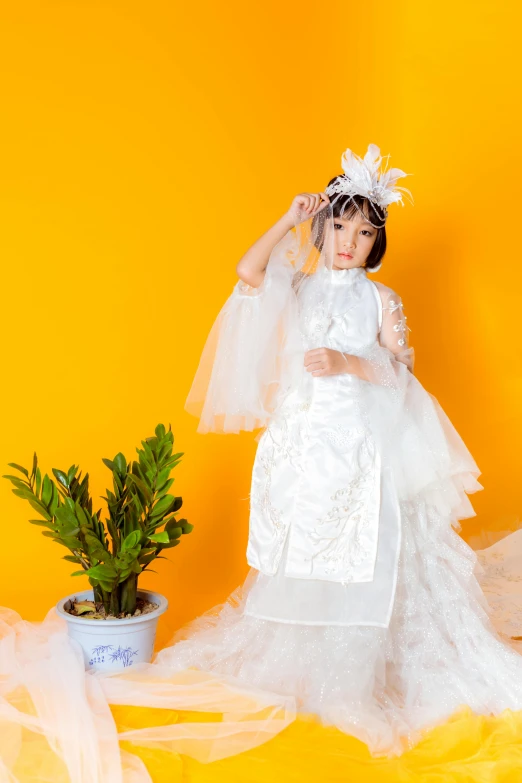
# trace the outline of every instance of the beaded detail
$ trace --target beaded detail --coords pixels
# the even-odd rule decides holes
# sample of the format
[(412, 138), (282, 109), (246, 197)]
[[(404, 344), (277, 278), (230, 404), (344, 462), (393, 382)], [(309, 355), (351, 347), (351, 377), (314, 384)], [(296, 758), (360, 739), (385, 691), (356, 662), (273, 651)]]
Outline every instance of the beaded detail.
[(398, 300), (390, 299), (388, 305), (383, 307), (383, 311), (387, 311), (391, 314), (398, 310), (400, 317), (392, 327), (394, 332), (400, 332), (402, 336), (398, 340), (398, 345), (402, 347), (407, 344), (407, 332), (412, 330), (407, 324), (407, 317), (404, 313), (402, 300), (399, 298)]
[(344, 427), (339, 423), (333, 428), (328, 429), (325, 434), (328, 441), (335, 447), (341, 449), (347, 449), (358, 439), (365, 434), (365, 430), (362, 428), (348, 428)]

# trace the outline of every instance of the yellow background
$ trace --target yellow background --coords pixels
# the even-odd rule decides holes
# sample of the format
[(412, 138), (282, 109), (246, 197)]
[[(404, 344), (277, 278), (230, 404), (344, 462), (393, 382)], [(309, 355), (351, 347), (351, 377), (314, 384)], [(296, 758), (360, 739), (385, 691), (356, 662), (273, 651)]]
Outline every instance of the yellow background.
[[(179, 2), (5, 2), (0, 12), (1, 136), (0, 198), (2, 379), (0, 473), (13, 461), (29, 467), (35, 449), (45, 472), (76, 464), (89, 473), (95, 509), (101, 506), (110, 475), (100, 459), (123, 451), (128, 460), (158, 422), (171, 423), (183, 461), (175, 471), (174, 490), (184, 498), (184, 513), (196, 528), (139, 585), (166, 593), (171, 607), (160, 623), (159, 645), (182, 623), (225, 599), (245, 577), (250, 472), (256, 445), (253, 434), (201, 436), (183, 406), (208, 330), (235, 282), (235, 265), (243, 253), (288, 207), (296, 192), (321, 190), (340, 169), (340, 154), (348, 146), (362, 156), (371, 141), (391, 155), (390, 163), (414, 175), (398, 182), (412, 190), (416, 206), (390, 207), (387, 256), (376, 278), (395, 288), (403, 298), (416, 354), (416, 375), (443, 406), (480, 466), (485, 490), (471, 497), (478, 516), (463, 523), (463, 537), (476, 543), (482, 532), (517, 527), (522, 506), (520, 467), (522, 364), (519, 323), (521, 278), (517, 232), (520, 179), (519, 104), (520, 10), (515, 3), (332, 2)], [(85, 578), (74, 578), (61, 550), (26, 521), (35, 514), (1, 478), (0, 601), (30, 620), (40, 620), (62, 595), (88, 586)]]

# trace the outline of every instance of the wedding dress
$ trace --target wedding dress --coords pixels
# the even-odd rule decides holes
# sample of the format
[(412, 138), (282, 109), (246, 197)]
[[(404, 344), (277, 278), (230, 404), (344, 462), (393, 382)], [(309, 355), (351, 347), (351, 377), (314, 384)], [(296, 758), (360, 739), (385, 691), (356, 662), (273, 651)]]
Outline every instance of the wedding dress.
[[(522, 708), (522, 657), (500, 638), (492, 622), (490, 608), (477, 578), (482, 570), (476, 554), (457, 533), (460, 520), (476, 514), (467, 496), (481, 489), (478, 466), (435, 399), (413, 378), (410, 350), (407, 372), (422, 401), (416, 400), (419, 427), (434, 432), (439, 421), (444, 437), (437, 447), (449, 449), (445, 475), (405, 501), (399, 499), (392, 469), (382, 467), (378, 449), (361, 412), (361, 395), (368, 391), (368, 382), (348, 373), (319, 377), (291, 388), (272, 414), (259, 440), (252, 475), (247, 559), (251, 569), (243, 585), (226, 602), (177, 633), (172, 644), (159, 653), (158, 660), (166, 665), (188, 665), (235, 676), (242, 682), (296, 697), (299, 709), (317, 714), (325, 725), (333, 725), (365, 742), (374, 755), (396, 755), (416, 742), (424, 728), (440, 724), (464, 704), (480, 715)], [(333, 310), (321, 335), (322, 345), (355, 354), (378, 340), (397, 352), (407, 343), (402, 299), (391, 289), (371, 281), (363, 267), (333, 271)], [(307, 280), (299, 295), (299, 330), (306, 349), (316, 337), (318, 318), (325, 315), (308, 305), (321, 285), (321, 274)], [(227, 318), (236, 320), (250, 290), (239, 282), (232, 296)], [(413, 434), (396, 442), (397, 449), (420, 449)], [(402, 316), (383, 328), (385, 306)], [(394, 452), (394, 459), (406, 461), (408, 455)]]
[[(121, 741), (189, 756), (205, 763), (233, 756), (266, 743), (292, 724), (298, 714), (315, 715), (319, 722), (364, 742), (373, 756), (396, 758), (464, 706), (483, 716), (522, 710), (522, 657), (508, 641), (522, 633), (520, 530), (478, 554), (458, 536), (460, 521), (476, 514), (467, 496), (481, 489), (478, 466), (438, 402), (417, 380), (402, 301), (393, 289), (370, 280), (365, 269), (328, 270), (320, 266), (310, 275), (295, 266), (295, 238), (289, 234), (276, 248), (259, 290), (237, 282), (210, 335), (186, 406), (200, 416), (200, 432), (261, 428), (252, 474), (247, 559), (250, 569), (244, 582), (223, 602), (180, 629), (152, 661), (117, 673), (84, 671), (82, 653), (52, 609), (42, 624), (26, 623), (9, 609), (0, 609), (0, 779), (21, 783), (30, 780), (74, 781), (80, 783), (150, 783), (151, 778), (139, 758), (119, 747)], [(314, 377), (303, 370), (303, 351), (320, 345), (355, 356), (360, 372)], [(510, 764), (521, 770), (522, 715), (516, 713), (502, 725), (516, 729), (510, 742), (508, 728), (495, 731), (509, 746)], [(156, 709), (220, 713), (221, 720), (156, 722)], [(144, 707), (140, 725), (117, 730), (108, 707)], [(16, 767), (22, 753), (26, 769), (37, 770), (31, 778)], [(493, 748), (491, 774), (480, 779), (495, 781)]]

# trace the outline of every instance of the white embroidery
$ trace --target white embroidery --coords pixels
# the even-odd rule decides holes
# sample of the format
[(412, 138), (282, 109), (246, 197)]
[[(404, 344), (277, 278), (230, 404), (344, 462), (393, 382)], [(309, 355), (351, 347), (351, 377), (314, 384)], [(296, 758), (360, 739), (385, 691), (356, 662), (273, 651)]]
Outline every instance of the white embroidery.
[(340, 488), (330, 497), (341, 504), (332, 506), (326, 515), (319, 519), (314, 528), (307, 534), (310, 540), (321, 549), (306, 560), (311, 561), (317, 559), (325, 564), (324, 573), (331, 574), (342, 568), (345, 574), (344, 583), (352, 580), (355, 567), (361, 564), (372, 551), (369, 543), (362, 540), (362, 533), (369, 524), (368, 497), (374, 487), (374, 475), (372, 470), (363, 471), (345, 486)]
[[(272, 419), (267, 428), (267, 433), (271, 440), (274, 449), (280, 457), (289, 459), (297, 469), (302, 470), (300, 459), (302, 452), (302, 446), (304, 434), (304, 425), (295, 420), (291, 422), (293, 426), (291, 427), (290, 420), (292, 413), (292, 408), (286, 410), (282, 408), (277, 416)], [(298, 410), (305, 412), (309, 409), (312, 400), (308, 399), (298, 406)]]
[(278, 559), (282, 550), (287, 527), (281, 511), (273, 506), (271, 498), (271, 490), (272, 470), (275, 465), (274, 455), (272, 450), (272, 454), (263, 456), (260, 461), (264, 471), (265, 479), (262, 491), (258, 501), (263, 513), (272, 522), (274, 539), (272, 550), (270, 555), (271, 563), (271, 567), (275, 568)]

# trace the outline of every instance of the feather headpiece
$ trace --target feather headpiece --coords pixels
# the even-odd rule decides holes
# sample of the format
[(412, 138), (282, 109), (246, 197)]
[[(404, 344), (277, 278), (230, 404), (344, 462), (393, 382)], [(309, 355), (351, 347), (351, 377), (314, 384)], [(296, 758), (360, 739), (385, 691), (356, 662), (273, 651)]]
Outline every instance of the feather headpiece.
[(328, 186), (324, 191), (330, 196), (335, 194), (356, 195), (364, 196), (379, 206), (387, 214), (387, 207), (390, 203), (401, 202), (404, 207), (401, 191), (408, 194), (413, 205), (413, 200), (409, 190), (394, 185), (399, 178), (410, 175), (397, 168), (381, 171), (379, 170), (382, 160), (379, 147), (374, 144), (369, 144), (368, 149), (363, 159), (353, 153), (350, 149), (346, 149), (342, 155), (341, 162), (344, 174), (337, 177), (335, 182)]

